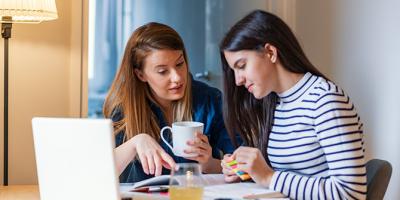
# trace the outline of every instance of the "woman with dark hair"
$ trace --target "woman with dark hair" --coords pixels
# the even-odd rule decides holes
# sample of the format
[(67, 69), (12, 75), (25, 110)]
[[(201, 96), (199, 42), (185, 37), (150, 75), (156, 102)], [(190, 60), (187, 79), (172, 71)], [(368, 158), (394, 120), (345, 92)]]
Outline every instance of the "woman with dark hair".
[(257, 10), (252, 12), (234, 25), (226, 35), (220, 46), (224, 83), (224, 114), (225, 124), (229, 134), (239, 133), (245, 143), (231, 155), (226, 155), (222, 163), (226, 182), (233, 182), (239, 180), (224, 163), (231, 159), (236, 159), (239, 169), (248, 173), (256, 183), (280, 192), (293, 199), (366, 199), (366, 172), (364, 156), (362, 123), (353, 105), (344, 91), (319, 72), (309, 61), (289, 27), (279, 17), (267, 12)]
[[(222, 158), (221, 153), (231, 153), (234, 149), (224, 126), (222, 114), (222, 98), (219, 90), (198, 81), (192, 80), (189, 70), (187, 57), (183, 41), (177, 32), (169, 26), (153, 22), (144, 25), (136, 29), (128, 40), (120, 67), (108, 93), (104, 104), (103, 111), (106, 118), (112, 118), (116, 137), (116, 161), (117, 169), (120, 174), (120, 182), (135, 182), (162, 174), (169, 174), (169, 169), (177, 163), (186, 162), (198, 162), (202, 167), (204, 173), (218, 173), (222, 171), (220, 164)], [(171, 150), (160, 139), (160, 129), (177, 121), (193, 121), (204, 123), (204, 133), (196, 135), (196, 139), (187, 143), (191, 148), (186, 149), (184, 153), (197, 153), (198, 156), (187, 158), (175, 156)], [(171, 137), (165, 138), (171, 142)]]

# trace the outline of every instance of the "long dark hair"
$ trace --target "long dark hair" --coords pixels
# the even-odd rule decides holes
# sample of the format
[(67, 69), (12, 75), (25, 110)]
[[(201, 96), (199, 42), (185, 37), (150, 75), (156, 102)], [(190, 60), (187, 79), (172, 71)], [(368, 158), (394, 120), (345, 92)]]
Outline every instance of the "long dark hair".
[(244, 141), (244, 145), (256, 147), (260, 149), (265, 159), (269, 162), (267, 154), (268, 138), (271, 131), (274, 120), (274, 114), (277, 103), (279, 99), (276, 93), (272, 93), (261, 99), (257, 99), (242, 86), (238, 87), (235, 86), (235, 78), (233, 70), (230, 68), (224, 55), (224, 51), (234, 51), (246, 50), (263, 51), (265, 44), (269, 43), (277, 49), (278, 59), (286, 70), (295, 73), (305, 73), (309, 72), (315, 75), (325, 77), (311, 63), (306, 56), (295, 36), (287, 25), (278, 17), (270, 13), (259, 10), (255, 10), (236, 23), (228, 32), (225, 36), (220, 45), (220, 52), (223, 72), (224, 96), (224, 107), (223, 112), (225, 125), (231, 138), (236, 146), (235, 134), (238, 132)]

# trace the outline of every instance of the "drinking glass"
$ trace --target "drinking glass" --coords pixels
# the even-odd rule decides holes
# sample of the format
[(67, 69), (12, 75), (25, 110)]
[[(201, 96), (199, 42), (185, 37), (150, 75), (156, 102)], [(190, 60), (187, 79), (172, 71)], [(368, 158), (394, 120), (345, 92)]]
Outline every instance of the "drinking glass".
[(200, 164), (196, 163), (179, 163), (175, 169), (176, 170), (171, 170), (171, 175), (169, 191), (169, 196), (171, 200), (185, 200), (189, 199), (194, 200), (201, 200), (203, 196), (204, 179), (202, 177)]

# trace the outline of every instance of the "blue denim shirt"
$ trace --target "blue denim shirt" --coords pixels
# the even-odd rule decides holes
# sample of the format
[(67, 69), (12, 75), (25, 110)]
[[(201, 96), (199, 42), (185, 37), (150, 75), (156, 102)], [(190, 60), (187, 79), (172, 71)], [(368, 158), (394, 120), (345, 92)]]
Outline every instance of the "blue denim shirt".
[[(198, 81), (192, 80), (192, 99), (193, 121), (196, 121), (204, 123), (204, 134), (208, 137), (212, 150), (212, 157), (222, 160), (221, 153), (232, 153), (235, 149), (228, 135), (223, 122), (221, 92), (217, 89), (209, 86), (204, 83)], [(119, 177), (121, 182), (127, 183), (140, 181), (154, 176), (145, 174), (139, 161), (136, 159), (129, 164)], [(152, 110), (156, 115), (159, 121), (159, 127), (163, 127), (168, 125), (160, 108), (150, 102), (150, 106)], [(165, 143), (160, 140), (159, 143), (162, 148), (174, 159), (176, 163), (194, 162), (196, 161), (188, 160), (182, 157), (175, 156)], [(116, 146), (123, 144), (124, 130), (116, 135)], [(121, 112), (116, 112), (111, 119), (114, 121), (118, 121), (123, 117)], [(165, 134), (165, 138), (171, 145), (171, 139), (170, 134)], [(163, 168), (162, 174), (170, 174), (169, 170)]]

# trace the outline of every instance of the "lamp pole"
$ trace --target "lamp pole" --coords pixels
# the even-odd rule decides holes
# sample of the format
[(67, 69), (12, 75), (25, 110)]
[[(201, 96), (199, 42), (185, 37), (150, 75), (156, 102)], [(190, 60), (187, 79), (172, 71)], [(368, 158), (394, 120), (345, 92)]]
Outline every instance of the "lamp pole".
[[(11, 33), (12, 23), (2, 23), (2, 25), (1, 34), (4, 39), (4, 126), (4, 170), (3, 183), (6, 187), (8, 184), (8, 41), (11, 36)], [(3, 17), (2, 20), (5, 21), (11, 21), (11, 17)]]

